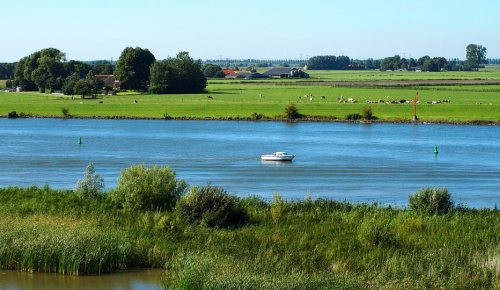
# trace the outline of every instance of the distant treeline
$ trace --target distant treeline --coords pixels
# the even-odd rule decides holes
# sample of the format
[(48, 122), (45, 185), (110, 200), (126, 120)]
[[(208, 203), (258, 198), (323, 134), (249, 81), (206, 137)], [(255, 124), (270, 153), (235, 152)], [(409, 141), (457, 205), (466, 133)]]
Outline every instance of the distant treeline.
[(245, 67), (288, 67), (292, 66), (297, 67), (302, 67), (307, 64), (308, 60), (288, 59), (273, 59), (275, 60), (267, 59), (268, 60), (260, 59), (208, 59), (204, 61), (203, 60), (203, 64), (212, 64), (217, 65), (223, 67), (238, 67), (236, 68)]
[(122, 52), (119, 59), (116, 63), (102, 60), (86, 62), (71, 60), (67, 62), (65, 53), (55, 48), (46, 48), (22, 58), (17, 63), (1, 65), (3, 74), (0, 79), (7, 79), (6, 87), (20, 87), (28, 92), (37, 90), (42, 93), (61, 92), (67, 95), (94, 95), (106, 91), (118, 89), (117, 83), (105, 83), (103, 77), (98, 75), (114, 75), (119, 81), (119, 89), (147, 91), (148, 89), (153, 93), (195, 93), (203, 91), (206, 86), (206, 78), (202, 72), (201, 61), (192, 59), (187, 52), (181, 52), (175, 58), (171, 58), (161, 61), (157, 61), (153, 54), (147, 49), (127, 47)]

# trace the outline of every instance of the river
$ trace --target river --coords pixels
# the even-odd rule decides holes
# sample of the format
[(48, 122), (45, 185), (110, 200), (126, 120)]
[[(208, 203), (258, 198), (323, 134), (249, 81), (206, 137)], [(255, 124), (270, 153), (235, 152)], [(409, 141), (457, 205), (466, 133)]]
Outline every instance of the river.
[(18, 271), (0, 270), (0, 289), (5, 290), (50, 290), (63, 289), (68, 290), (72, 289), (85, 290), (150, 290), (165, 289), (161, 281), (164, 270), (138, 270), (109, 274), (98, 275), (76, 276), (60, 275), (52, 273), (30, 273)]
[[(408, 195), (423, 187), (436, 186), (448, 188), (454, 201), (472, 207), (492, 207), (500, 201), (500, 127), (438, 124), (364, 124), (309, 122), (288, 123), (282, 122), (124, 120), (69, 119), (0, 119), (0, 186), (18, 185), (23, 186), (48, 184), (56, 188), (73, 188), (82, 175), (86, 165), (93, 161), (97, 173), (103, 177), (107, 188), (115, 187), (120, 171), (132, 164), (169, 165), (191, 185), (202, 185), (210, 182), (240, 196), (255, 194), (269, 200), (276, 191), (288, 199), (305, 198), (308, 194), (314, 198), (324, 197), (355, 202), (374, 202), (403, 206), (407, 205)], [(270, 163), (260, 161), (260, 155), (276, 151), (286, 151), (297, 156), (292, 163)], [(434, 155), (435, 144), (440, 152)], [(76, 142), (80, 136), (83, 144)]]

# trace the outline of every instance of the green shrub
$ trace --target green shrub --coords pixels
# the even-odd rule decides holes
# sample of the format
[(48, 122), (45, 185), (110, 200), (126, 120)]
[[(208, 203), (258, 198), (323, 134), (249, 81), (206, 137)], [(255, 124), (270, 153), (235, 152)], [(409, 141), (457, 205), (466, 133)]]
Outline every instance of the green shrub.
[(363, 119), (370, 120), (374, 119), (373, 112), (372, 113), (372, 109), (369, 105), (368, 107), (364, 107), (362, 110), (362, 114), (361, 114), (363, 118)]
[(188, 194), (180, 199), (176, 206), (176, 213), (180, 219), (189, 223), (202, 224), (208, 227), (221, 227), (240, 226), (246, 223), (248, 219), (247, 212), (240, 204), (236, 197), (229, 194), (222, 188), (213, 186), (208, 184), (201, 187), (197, 186), (193, 187)]
[(370, 245), (371, 246), (392, 246), (397, 245), (397, 240), (395, 232), (389, 220), (383, 218), (381, 219), (374, 217), (375, 218), (365, 220), (361, 225), (359, 231), (358, 236), (361, 242), (361, 243)]
[(169, 120), (173, 119), (166, 111), (163, 116), (163, 117), (165, 120)]
[(187, 188), (187, 183), (183, 180), (175, 180), (176, 173), (169, 167), (161, 167), (157, 166), (147, 167), (143, 164), (141, 165), (133, 165), (126, 169), (121, 171), (116, 190), (112, 192), (112, 199), (125, 209), (133, 211), (140, 210), (168, 210), (173, 208), (176, 202), (185, 192)]
[(270, 209), (271, 215), (271, 217), (274, 223), (276, 223), (280, 221), (285, 212), (285, 201), (284, 201), (279, 193), (275, 193), (273, 196), (273, 200), (272, 200)]
[(450, 194), (446, 188), (424, 188), (419, 190), (413, 194), (409, 196), (409, 209), (416, 212), (420, 213), (433, 214), (444, 214), (448, 213), (453, 210), (454, 206)]
[(69, 109), (67, 108), (61, 108), (61, 112), (62, 112), (64, 118), (68, 118), (72, 116), (69, 114)]
[(102, 193), (104, 186), (104, 180), (97, 174), (95, 172), (93, 162), (87, 165), (83, 178), (78, 181), (75, 187), (75, 192), (85, 197), (95, 197)]
[(285, 109), (285, 117), (288, 119), (296, 119), (302, 117), (302, 116), (299, 112), (295, 104), (294, 103), (290, 103)]
[(346, 117), (346, 120), (358, 120), (362, 119), (362, 116), (360, 114), (356, 113), (352, 114), (348, 114)]
[(263, 118), (264, 116), (264, 115), (260, 113), (254, 112), (253, 114), (252, 112), (251, 119), (254, 120), (259, 120)]
[(18, 118), (19, 116), (16, 111), (12, 111), (8, 113), (8, 118)]

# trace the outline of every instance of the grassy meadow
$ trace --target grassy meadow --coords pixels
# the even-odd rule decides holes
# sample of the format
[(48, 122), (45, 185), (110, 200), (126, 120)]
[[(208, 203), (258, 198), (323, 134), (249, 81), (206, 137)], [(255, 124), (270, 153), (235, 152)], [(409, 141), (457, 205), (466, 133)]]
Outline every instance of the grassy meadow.
[[(186, 95), (154, 95), (129, 92), (111, 96), (100, 96), (96, 99), (82, 99), (75, 97), (35, 93), (0, 93), (0, 114), (5, 116), (12, 111), (21, 112), (35, 116), (43, 116), (62, 117), (61, 108), (67, 108), (70, 115), (77, 117), (120, 117), (143, 118), (163, 118), (165, 114), (175, 118), (251, 119), (254, 113), (262, 114), (266, 118), (272, 119), (283, 116), (285, 107), (290, 103), (296, 103), (299, 112), (307, 117), (342, 120), (349, 114), (360, 113), (365, 106), (371, 106), (374, 115), (381, 121), (410, 121), (413, 113), (413, 103), (401, 104), (389, 104), (383, 103), (367, 104), (367, 101), (395, 101), (404, 100), (411, 101), (418, 90), (420, 103), (417, 114), (422, 121), (466, 122), (476, 120), (500, 122), (500, 85), (440, 86), (359, 88), (355, 87), (311, 86), (297, 84), (287, 85), (260, 83), (243, 83), (239, 82), (209, 83), (207, 93)], [(352, 98), (358, 103), (339, 103), (337, 98), (341, 96), (345, 99)], [(449, 100), (451, 102), (433, 105), (426, 102)]]
[(415, 212), (405, 209), (323, 200), (284, 201), (276, 196), (272, 202), (265, 202), (255, 196), (237, 200), (248, 214), (248, 222), (245, 226), (221, 228), (186, 223), (170, 211), (126, 211), (116, 206), (108, 197), (107, 193), (94, 197), (83, 197), (70, 190), (53, 190), (47, 186), (43, 188), (0, 188), (0, 268), (37, 272), (52, 272), (74, 275), (105, 273), (127, 268), (144, 267), (165, 268), (164, 283), (176, 289), (500, 289), (500, 212), (495, 209), (474, 209), (458, 208), (445, 215), (434, 215)]
[[(369, 71), (309, 71), (311, 79), (277, 79), (255, 80), (227, 79), (210, 79), (205, 94), (188, 94), (156, 95), (134, 92), (122, 92), (115, 96), (100, 96), (96, 99), (82, 99), (75, 97), (35, 93), (0, 93), (0, 116), (4, 116), (13, 111), (30, 116), (39, 116), (62, 117), (62, 108), (68, 109), (71, 116), (82, 117), (163, 118), (167, 115), (174, 118), (252, 119), (255, 114), (261, 114), (264, 119), (278, 119), (283, 118), (285, 106), (295, 102), (300, 113), (310, 119), (344, 120), (347, 115), (360, 113), (365, 106), (371, 106), (374, 115), (381, 121), (411, 121), (414, 107), (411, 103), (404, 104), (366, 103), (376, 101), (411, 101), (418, 90), (420, 103), (418, 107), (417, 115), (421, 121), (458, 122), (486, 121), (496, 123), (500, 122), (500, 84), (463, 84), (443, 85), (435, 80), (500, 81), (500, 66), (488, 66), (476, 72), (421, 72), (401, 71), (383, 72), (375, 70)], [(429, 83), (409, 84), (399, 84), (398, 81), (412, 81), (427, 80)], [(345, 99), (353, 98), (357, 103), (339, 103), (337, 98), (341, 96)], [(371, 87), (357, 85), (357, 81), (375, 81)], [(349, 86), (338, 86), (330, 82), (354, 82)], [(430, 104), (434, 101), (450, 100), (450, 103)], [(394, 85), (386, 81), (395, 81)]]

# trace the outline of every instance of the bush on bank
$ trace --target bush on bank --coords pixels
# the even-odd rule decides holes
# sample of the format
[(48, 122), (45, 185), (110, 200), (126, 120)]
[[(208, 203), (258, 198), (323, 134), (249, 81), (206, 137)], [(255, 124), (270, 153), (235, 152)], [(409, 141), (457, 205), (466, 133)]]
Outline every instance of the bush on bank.
[(446, 188), (424, 188), (419, 190), (413, 194), (409, 198), (409, 209), (416, 212), (420, 213), (431, 214), (446, 214), (453, 210), (454, 206), (450, 194)]
[(204, 186), (198, 186), (192, 187), (189, 193), (178, 201), (176, 207), (176, 212), (181, 221), (197, 224), (201, 224), (210, 227), (227, 227), (244, 225), (248, 221), (248, 216), (245, 208), (241, 205), (236, 197), (227, 193), (223, 188), (214, 186), (208, 184)]
[(139, 165), (133, 165), (128, 168), (121, 171), (116, 190), (111, 192), (111, 197), (117, 204), (130, 211), (147, 210), (169, 210), (175, 207), (176, 201), (186, 192), (188, 185), (184, 180), (177, 180), (175, 171), (168, 167), (161, 167), (157, 166), (147, 167), (143, 164)]

